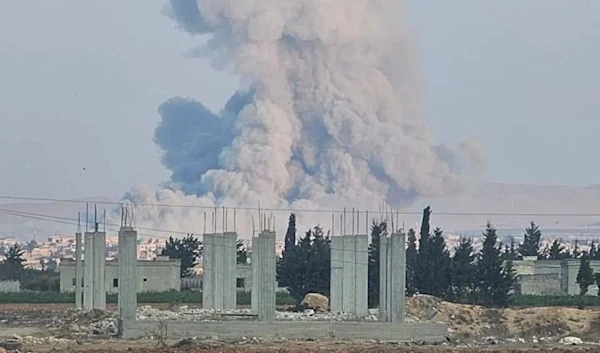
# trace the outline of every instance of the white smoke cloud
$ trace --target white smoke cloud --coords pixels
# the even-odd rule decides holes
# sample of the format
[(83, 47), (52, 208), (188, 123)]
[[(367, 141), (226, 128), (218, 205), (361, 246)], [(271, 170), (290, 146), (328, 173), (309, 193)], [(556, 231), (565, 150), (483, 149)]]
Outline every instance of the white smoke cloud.
[[(136, 187), (125, 197), (135, 202), (170, 203), (189, 203), (206, 206), (220, 205), (255, 206), (259, 200), (266, 207), (340, 207), (356, 204), (363, 208), (376, 207), (384, 200), (397, 207), (409, 205), (417, 198), (460, 193), (483, 168), (481, 149), (474, 141), (455, 146), (436, 146), (429, 130), (419, 111), (419, 76), (412, 44), (400, 19), (403, 11), (400, 0), (171, 0), (165, 11), (184, 32), (210, 38), (193, 52), (197, 55), (210, 58), (215, 69), (226, 70), (240, 77), (245, 88), (235, 94), (220, 113), (213, 113), (197, 101), (175, 97), (162, 104), (159, 110), (162, 120), (155, 133), (155, 141), (163, 151), (162, 163), (172, 171), (171, 181), (157, 191)], [(137, 219), (178, 228), (187, 222), (197, 224), (198, 215), (171, 209), (167, 212), (138, 211)]]

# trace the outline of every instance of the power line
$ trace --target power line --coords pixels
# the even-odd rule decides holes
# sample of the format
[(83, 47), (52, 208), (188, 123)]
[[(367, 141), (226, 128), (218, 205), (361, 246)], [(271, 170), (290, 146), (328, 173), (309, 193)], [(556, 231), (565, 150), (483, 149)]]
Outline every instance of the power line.
[[(126, 201), (121, 202), (94, 200), (83, 200), (52, 198), (13, 196), (0, 195), (0, 199), (9, 200), (48, 202), (74, 203), (81, 204), (91, 203), (105, 205), (122, 205), (125, 203), (130, 203), (139, 207), (154, 207), (214, 210), (225, 206), (209, 206), (156, 203), (146, 203)], [(600, 213), (522, 213), (500, 212), (434, 212), (435, 215), (442, 216), (476, 216), (480, 217), (491, 216), (535, 217), (600, 217)], [(318, 209), (288, 208), (261, 208), (259, 210), (267, 212), (294, 212), (340, 214), (349, 213), (349, 209), (328, 209), (330, 210)], [(422, 212), (412, 211), (391, 211), (390, 214), (401, 215), (422, 215)], [(224, 207), (231, 210), (248, 211), (256, 211), (260, 208), (250, 207), (228, 207)], [(363, 214), (367, 212), (374, 214), (378, 214), (382, 213), (381, 211), (363, 210), (358, 214)]]

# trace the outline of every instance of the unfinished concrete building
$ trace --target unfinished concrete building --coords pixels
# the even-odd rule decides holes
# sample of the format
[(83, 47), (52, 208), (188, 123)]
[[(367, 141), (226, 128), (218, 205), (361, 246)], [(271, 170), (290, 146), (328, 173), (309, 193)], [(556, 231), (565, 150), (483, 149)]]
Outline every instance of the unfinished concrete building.
[(237, 247), (237, 233), (233, 232), (228, 232), (221, 234), (205, 234), (203, 237), (203, 308), (208, 309), (222, 310), (235, 309), (237, 300), (236, 277)]

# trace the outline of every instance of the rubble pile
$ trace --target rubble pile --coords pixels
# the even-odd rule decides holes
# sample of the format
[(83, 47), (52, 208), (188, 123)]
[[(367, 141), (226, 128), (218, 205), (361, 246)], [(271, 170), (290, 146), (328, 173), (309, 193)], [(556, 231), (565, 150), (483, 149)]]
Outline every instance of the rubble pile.
[(118, 322), (117, 313), (113, 312), (94, 309), (90, 311), (73, 310), (71, 315), (58, 325), (59, 328), (66, 329), (71, 335), (80, 336), (89, 336), (93, 335), (98, 336), (112, 336), (118, 334)]

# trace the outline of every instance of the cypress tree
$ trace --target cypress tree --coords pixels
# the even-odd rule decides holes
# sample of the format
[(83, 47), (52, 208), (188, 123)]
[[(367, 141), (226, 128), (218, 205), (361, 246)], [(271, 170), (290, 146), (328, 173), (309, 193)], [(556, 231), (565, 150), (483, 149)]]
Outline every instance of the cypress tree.
[(580, 296), (583, 296), (587, 294), (589, 286), (593, 284), (594, 280), (593, 271), (590, 265), (589, 255), (583, 251), (580, 261), (580, 267), (576, 278), (576, 282), (580, 287)]
[(379, 279), (380, 269), (379, 267), (380, 263), (380, 237), (387, 237), (387, 226), (385, 222), (376, 222), (374, 221), (371, 227), (371, 235), (372, 241), (369, 248), (368, 280), (368, 301), (370, 307), (376, 307), (379, 303), (379, 291), (380, 277)]
[(413, 295), (418, 292), (417, 279), (416, 274), (418, 270), (418, 255), (416, 234), (415, 230), (411, 228), (408, 232), (408, 244), (406, 254), (406, 286), (408, 295)]
[(419, 250), (417, 260), (417, 269), (415, 277), (418, 291), (421, 293), (427, 293), (431, 286), (432, 277), (430, 271), (429, 243), (430, 233), (430, 221), (431, 209), (428, 205), (423, 211), (422, 222), (420, 231), (419, 246)]

